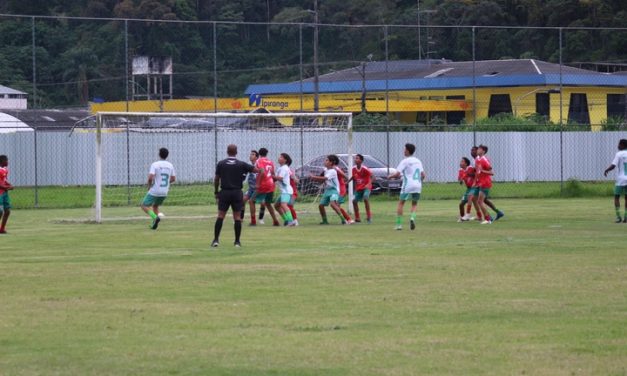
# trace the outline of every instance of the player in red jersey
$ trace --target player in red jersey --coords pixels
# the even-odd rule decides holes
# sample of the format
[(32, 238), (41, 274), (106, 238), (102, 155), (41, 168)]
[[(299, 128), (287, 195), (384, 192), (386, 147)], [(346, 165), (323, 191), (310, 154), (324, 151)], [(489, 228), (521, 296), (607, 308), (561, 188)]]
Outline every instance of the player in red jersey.
[(352, 175), (348, 182), (355, 181), (355, 196), (353, 200), (353, 205), (355, 216), (355, 222), (361, 222), (359, 210), (358, 202), (362, 201), (364, 202), (367, 218), (367, 223), (371, 224), (371, 215), (369, 198), (372, 188), (373, 173), (365, 166), (363, 164), (364, 157), (360, 154), (356, 154), (354, 161), (355, 165), (352, 170)]
[(6, 225), (10, 215), (11, 211), (11, 204), (9, 196), (8, 191), (14, 188), (7, 180), (8, 174), (9, 173), (8, 166), (9, 161), (7, 155), (0, 155), (0, 215), (1, 219), (0, 226), (0, 234), (6, 234)]
[[(260, 205), (260, 207), (265, 207), (272, 217), (274, 226), (280, 226), (274, 209), (272, 205), (273, 201), (273, 196), (275, 188), (275, 184), (272, 177), (275, 172), (274, 164), (271, 160), (267, 158), (268, 150), (265, 148), (259, 148), (259, 157), (255, 167), (259, 168), (259, 173), (257, 175), (255, 203)], [(251, 213), (253, 216), (255, 213)]]
[[(477, 211), (477, 219), (481, 221), (482, 219), (482, 215), (478, 205), (479, 187), (477, 181), (473, 187), (472, 195), (469, 195), (469, 199), (475, 207)], [(505, 214), (497, 208), (493, 202), (489, 198), (485, 198), (484, 203), (493, 210), (494, 210), (496, 214), (495, 221), (503, 217)], [(471, 149), (471, 156), (475, 161), (475, 165), (478, 155), (478, 147), (474, 145)], [(469, 213), (469, 209), (467, 212), (466, 219), (472, 219)], [(476, 165), (475, 168), (476, 171)]]
[(463, 157), (460, 163), (460, 168), (458, 174), (458, 182), (461, 184), (465, 184), (467, 189), (460, 202), (459, 206), (460, 216), (457, 222), (462, 222), (470, 220), (470, 213), (472, 200), (472, 196), (474, 192), (473, 186), (475, 182), (475, 169), (471, 164), (469, 158)]
[(482, 224), (491, 224), (493, 221), (488, 211), (485, 201), (489, 196), (490, 189), (492, 186), (492, 177), (494, 173), (490, 162), (485, 155), (488, 151), (488, 147), (484, 145), (480, 145), (477, 150), (477, 158), (475, 161), (476, 179), (479, 190), (477, 201), (484, 218)]
[(339, 157), (334, 167), (337, 172), (339, 184), (339, 195), (338, 204), (340, 207), (340, 211), (346, 222), (346, 224), (352, 224), (354, 223), (349, 214), (340, 206), (345, 202), (345, 198), (347, 194), (347, 186), (346, 175), (343, 171), (339, 166)]

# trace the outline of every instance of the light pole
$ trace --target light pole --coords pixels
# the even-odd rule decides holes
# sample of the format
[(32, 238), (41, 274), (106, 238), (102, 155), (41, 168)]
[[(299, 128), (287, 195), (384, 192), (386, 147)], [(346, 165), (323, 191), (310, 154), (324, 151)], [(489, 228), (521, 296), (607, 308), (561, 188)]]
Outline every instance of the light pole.
[(318, 5), (318, 0), (314, 0), (314, 33), (313, 54), (314, 76), (314, 112), (319, 112), (319, 80), (318, 57), (318, 33), (319, 29), (318, 24), (319, 20)]

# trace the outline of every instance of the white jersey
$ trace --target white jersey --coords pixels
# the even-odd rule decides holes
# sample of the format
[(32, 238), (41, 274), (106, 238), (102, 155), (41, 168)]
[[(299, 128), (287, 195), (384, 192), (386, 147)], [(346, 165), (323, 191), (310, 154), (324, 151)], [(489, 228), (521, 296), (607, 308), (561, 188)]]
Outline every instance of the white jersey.
[(338, 177), (337, 172), (335, 168), (327, 169), (325, 167), (324, 175), (326, 179), (325, 184), (326, 182), (326, 185), (325, 190), (334, 189), (339, 193), (339, 181)]
[(277, 181), (277, 185), (279, 186), (281, 194), (286, 194), (293, 195), (293, 190), (290, 183), (290, 168), (286, 165), (281, 165), (275, 174), (282, 179)]
[(153, 196), (158, 197), (166, 197), (168, 193), (170, 185), (170, 177), (175, 177), (175, 171), (173, 165), (169, 162), (165, 160), (160, 160), (152, 164), (150, 168), (150, 175), (154, 175), (153, 184), (150, 189), (148, 193)]
[(402, 177), (402, 184), (401, 193), (421, 193), (422, 185), (422, 178), (423, 166), (420, 160), (414, 157), (407, 157), (401, 161), (396, 169), (401, 173)]
[(622, 150), (617, 152), (613, 161), (612, 164), (616, 166), (616, 186), (627, 186), (627, 150)]

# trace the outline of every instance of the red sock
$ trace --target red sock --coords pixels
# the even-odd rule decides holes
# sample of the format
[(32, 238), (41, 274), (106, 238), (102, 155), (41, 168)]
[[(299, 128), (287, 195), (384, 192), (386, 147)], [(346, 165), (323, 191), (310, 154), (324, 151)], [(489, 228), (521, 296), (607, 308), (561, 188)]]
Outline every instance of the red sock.
[(298, 220), (296, 212), (293, 205), (288, 205), (288, 209), (289, 208), (291, 213), (294, 220)]

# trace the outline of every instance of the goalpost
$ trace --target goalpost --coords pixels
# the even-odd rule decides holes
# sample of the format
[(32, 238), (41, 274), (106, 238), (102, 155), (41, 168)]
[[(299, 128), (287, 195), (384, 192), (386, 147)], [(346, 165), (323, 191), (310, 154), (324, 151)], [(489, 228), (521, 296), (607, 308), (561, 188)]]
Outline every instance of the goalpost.
[[(94, 221), (99, 223), (106, 219), (121, 219), (143, 216), (138, 207), (147, 189), (147, 179), (151, 163), (159, 159), (158, 152), (161, 147), (169, 149), (169, 161), (173, 163), (177, 177), (162, 208), (168, 217), (206, 216), (210, 214), (207, 205), (213, 202), (213, 181), (217, 162), (225, 158), (227, 144), (238, 145), (238, 159), (249, 162), (250, 151), (266, 147), (269, 151), (268, 157), (278, 166), (277, 159), (280, 153), (288, 153), (293, 161), (291, 167), (298, 174), (309, 173), (310, 169), (302, 167), (328, 154), (345, 154), (344, 160), (350, 178), (353, 163), (352, 128), (352, 113), (160, 113), (140, 112), (98, 112), (95, 117), (95, 190)], [(307, 194), (319, 188), (301, 186)], [(349, 198), (352, 198), (352, 185), (349, 185)]]

